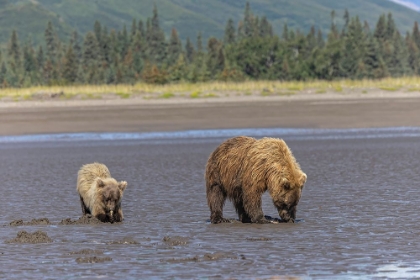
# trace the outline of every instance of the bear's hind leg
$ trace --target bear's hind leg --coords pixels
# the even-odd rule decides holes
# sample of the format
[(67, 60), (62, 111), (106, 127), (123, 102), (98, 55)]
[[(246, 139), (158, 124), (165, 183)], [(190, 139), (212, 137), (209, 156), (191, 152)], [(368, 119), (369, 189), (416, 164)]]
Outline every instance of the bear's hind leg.
[(227, 219), (223, 218), (223, 208), (226, 198), (226, 194), (222, 189), (220, 185), (213, 185), (207, 188), (207, 199), (209, 207), (210, 207), (211, 215), (210, 217), (211, 223), (216, 224), (218, 223), (231, 222)]
[(86, 206), (83, 200), (82, 196), (80, 196), (81, 206), (83, 215), (90, 214), (91, 214), (90, 211)]

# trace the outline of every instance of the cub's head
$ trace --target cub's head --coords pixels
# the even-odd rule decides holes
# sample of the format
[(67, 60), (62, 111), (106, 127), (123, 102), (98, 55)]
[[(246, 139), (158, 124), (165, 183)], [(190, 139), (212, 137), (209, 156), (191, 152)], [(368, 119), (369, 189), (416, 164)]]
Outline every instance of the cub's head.
[(105, 209), (104, 209), (110, 222), (114, 222), (114, 214), (116, 214), (117, 207), (120, 203), (123, 195), (124, 190), (126, 189), (127, 183), (126, 181), (122, 181), (118, 182), (114, 179), (110, 178), (106, 179), (97, 178), (97, 185), (100, 190), (100, 197), (104, 205)]
[(298, 179), (296, 182), (292, 182), (285, 178), (282, 178), (279, 185), (280, 187), (277, 194), (273, 200), (274, 203), (282, 220), (286, 222), (294, 222), (296, 218), (296, 212), (297, 206), (301, 196), (302, 190), (307, 179), (306, 173), (301, 172)]

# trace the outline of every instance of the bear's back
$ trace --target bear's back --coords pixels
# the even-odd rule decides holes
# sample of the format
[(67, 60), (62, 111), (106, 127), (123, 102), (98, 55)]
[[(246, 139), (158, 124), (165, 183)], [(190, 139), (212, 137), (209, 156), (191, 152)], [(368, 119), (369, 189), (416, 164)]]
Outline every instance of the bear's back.
[(301, 177), (302, 173), (300, 166), (294, 157), (292, 152), (283, 139), (265, 137), (258, 140), (253, 144), (248, 153), (249, 159), (247, 168), (248, 168), (258, 174), (258, 170), (266, 170), (271, 167), (274, 168), (280, 168), (282, 174), (290, 180), (293, 181), (297, 180)]
[(80, 169), (78, 173), (77, 186), (77, 188), (80, 192), (80, 189), (90, 188), (90, 187), (97, 177), (104, 179), (111, 178), (111, 175), (108, 168), (103, 164), (95, 162), (90, 164), (83, 165)]

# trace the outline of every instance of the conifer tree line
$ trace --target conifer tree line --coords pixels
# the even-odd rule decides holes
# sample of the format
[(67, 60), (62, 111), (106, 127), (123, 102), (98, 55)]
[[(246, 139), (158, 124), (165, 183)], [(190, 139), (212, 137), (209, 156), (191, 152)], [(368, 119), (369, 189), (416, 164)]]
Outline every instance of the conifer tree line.
[(328, 34), (324, 36), (321, 31), (313, 27), (307, 33), (291, 29), (285, 24), (280, 35), (274, 34), (272, 25), (265, 16), (261, 17), (255, 16), (247, 2), (243, 18), (237, 25), (231, 18), (227, 21), (223, 38), (210, 37), (205, 43), (200, 33), (194, 38), (187, 38), (183, 44), (176, 29), (172, 29), (170, 37), (166, 38), (159, 22), (157, 7), (153, 11), (153, 15), (144, 22), (133, 19), (131, 27), (120, 30), (109, 30), (98, 21), (94, 23), (93, 30), (82, 36), (74, 31), (66, 43), (60, 40), (50, 21), (45, 30), (45, 44), (36, 47), (29, 41), (20, 41), (17, 32), (13, 30), (6, 50), (0, 53), (0, 87), (26, 87), (40, 85), (103, 84), (133, 83), (142, 82), (163, 84), (173, 82), (235, 81), (250, 80), (371, 79), (420, 75), (420, 29), (415, 21), (412, 31), (402, 35), (398, 30), (391, 13), (380, 16), (374, 29), (357, 17), (351, 17), (346, 9), (344, 16), (344, 25), (340, 28), (335, 24), (336, 18), (335, 12), (331, 12), (331, 26)]

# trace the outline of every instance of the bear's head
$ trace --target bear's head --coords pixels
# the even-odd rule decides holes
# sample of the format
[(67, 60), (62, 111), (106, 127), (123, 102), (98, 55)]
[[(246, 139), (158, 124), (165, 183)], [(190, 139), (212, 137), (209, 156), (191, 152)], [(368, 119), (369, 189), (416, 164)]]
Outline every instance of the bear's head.
[(307, 175), (301, 171), (295, 180), (290, 180), (286, 178), (282, 178), (280, 182), (280, 188), (277, 193), (275, 197), (273, 197), (273, 201), (278, 211), (279, 215), (283, 221), (288, 222), (294, 222), (296, 218), (296, 213), (297, 205), (299, 201), (301, 196), (302, 190), (307, 179)]
[(117, 208), (121, 202), (124, 190), (126, 189), (127, 183), (126, 181), (122, 181), (118, 182), (113, 178), (109, 178), (105, 179), (97, 178), (97, 185), (100, 190), (100, 196), (101, 200), (104, 205), (105, 211), (109, 221), (113, 223), (114, 215), (118, 209)]

